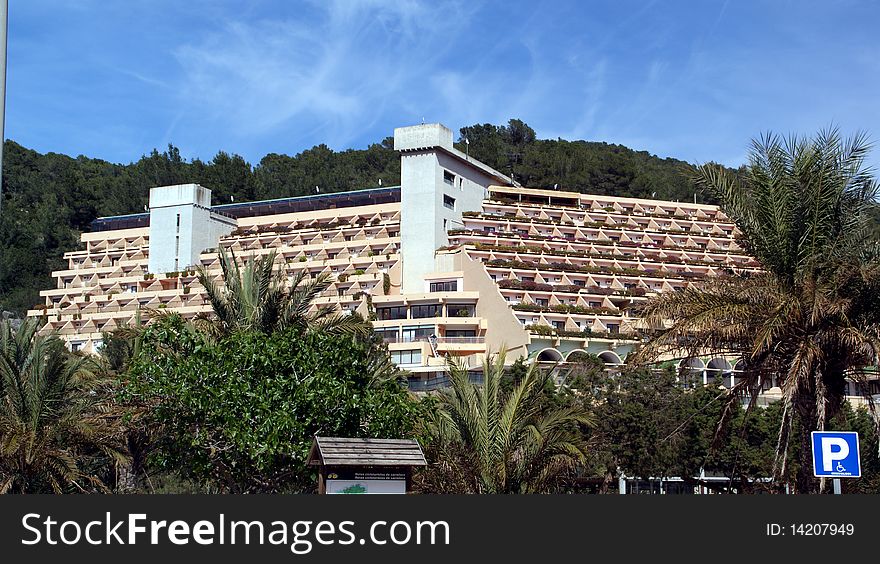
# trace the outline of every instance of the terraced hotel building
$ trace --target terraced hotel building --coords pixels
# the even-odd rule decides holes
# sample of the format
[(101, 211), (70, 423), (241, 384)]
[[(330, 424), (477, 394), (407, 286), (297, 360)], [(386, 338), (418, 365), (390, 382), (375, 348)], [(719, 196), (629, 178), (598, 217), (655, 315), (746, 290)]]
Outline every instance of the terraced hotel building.
[[(141, 308), (165, 308), (189, 317), (211, 310), (194, 271), (198, 264), (219, 275), (218, 247), (228, 247), (239, 257), (276, 252), (278, 261), (290, 277), (297, 271), (330, 275), (333, 281), (319, 301), (372, 318), (376, 332), (387, 342), (394, 361), (412, 373), (411, 387), (425, 390), (442, 384), (447, 357), (460, 357), (476, 370), (487, 352), (508, 350), (508, 358), (526, 357), (538, 361), (563, 362), (579, 350), (595, 354), (611, 365), (622, 365), (645, 329), (638, 315), (638, 305), (657, 292), (679, 291), (694, 281), (729, 270), (753, 270), (760, 266), (735, 243), (735, 226), (717, 206), (613, 197), (518, 187), (505, 175), (453, 148), (452, 132), (438, 123), (395, 129), (394, 143), (401, 156), (401, 185), (277, 200), (212, 206), (210, 189), (195, 184), (152, 188), (148, 213), (97, 219), (82, 237), (83, 249), (65, 253), (69, 268), (53, 273), (58, 286), (42, 292), (44, 307), (29, 311), (29, 315), (47, 317), (46, 330), (56, 330), (75, 350), (94, 351), (102, 345), (102, 334), (131, 321)], [(690, 360), (691, 375), (706, 383), (718, 375), (732, 386), (738, 370), (736, 358), (719, 357)]]

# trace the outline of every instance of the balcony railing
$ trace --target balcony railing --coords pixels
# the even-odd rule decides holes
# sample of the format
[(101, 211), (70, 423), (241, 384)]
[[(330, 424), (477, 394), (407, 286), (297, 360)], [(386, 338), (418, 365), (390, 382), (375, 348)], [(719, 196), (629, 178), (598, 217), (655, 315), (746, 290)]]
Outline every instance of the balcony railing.
[[(475, 336), (473, 337), (437, 337), (435, 343), (438, 344), (480, 344), (485, 343), (485, 336)], [(384, 343), (405, 343), (430, 342), (431, 338), (427, 337), (399, 336), (383, 336)]]
[(439, 337), (435, 340), (437, 344), (480, 344), (485, 343), (485, 337), (481, 336), (476, 336), (472, 337)]

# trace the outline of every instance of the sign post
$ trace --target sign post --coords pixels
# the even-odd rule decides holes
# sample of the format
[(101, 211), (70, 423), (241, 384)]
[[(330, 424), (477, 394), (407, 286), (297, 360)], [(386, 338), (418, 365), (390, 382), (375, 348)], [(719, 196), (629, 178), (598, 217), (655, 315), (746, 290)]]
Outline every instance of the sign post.
[(834, 494), (841, 494), (840, 478), (861, 478), (861, 472), (858, 434), (854, 432), (835, 432), (815, 431), (811, 433), (814, 476), (822, 478), (832, 477)]

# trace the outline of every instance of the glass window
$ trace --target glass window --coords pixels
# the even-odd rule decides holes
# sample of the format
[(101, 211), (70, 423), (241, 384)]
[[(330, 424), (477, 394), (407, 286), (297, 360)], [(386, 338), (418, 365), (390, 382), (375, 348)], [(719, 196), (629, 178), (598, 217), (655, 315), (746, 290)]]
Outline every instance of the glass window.
[(444, 170), (444, 182), (453, 186), (455, 178), (455, 174), (452, 173), (448, 171)]
[(376, 335), (380, 337), (386, 342), (396, 342), (398, 338), (398, 328), (392, 328), (390, 329), (379, 329), (375, 330)]
[(474, 305), (470, 304), (449, 304), (447, 307), (448, 317), (473, 317), (475, 314), (475, 309)]
[(445, 333), (445, 337), (476, 337), (476, 330), (447, 330)]
[(428, 304), (426, 305), (413, 305), (411, 308), (413, 318), (422, 318), (441, 317), (441, 304)]
[(429, 292), (453, 292), (457, 291), (457, 281), (445, 281), (441, 282), (431, 282), (429, 285)]
[(454, 210), (455, 208), (455, 198), (452, 197), (444, 194), (443, 199), (443, 204), (446, 208)]
[(393, 362), (398, 365), (421, 364), (421, 350), (403, 350), (401, 351), (391, 351), (390, 355)]
[(376, 309), (376, 313), (379, 320), (387, 320), (406, 319), (407, 317), (406, 306), (398, 306), (396, 307), (381, 307)]
[(414, 342), (426, 340), (432, 335), (435, 334), (434, 326), (416, 326), (414, 327), (404, 327), (402, 330), (401, 342)]

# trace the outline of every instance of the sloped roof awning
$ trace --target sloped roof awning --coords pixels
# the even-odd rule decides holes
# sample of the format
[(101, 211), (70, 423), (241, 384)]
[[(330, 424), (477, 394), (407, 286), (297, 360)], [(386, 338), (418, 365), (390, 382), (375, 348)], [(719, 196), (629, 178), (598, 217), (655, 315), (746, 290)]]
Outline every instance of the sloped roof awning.
[(427, 463), (419, 443), (415, 440), (324, 437), (315, 437), (309, 454), (308, 461), (308, 466), (426, 466)]

